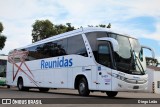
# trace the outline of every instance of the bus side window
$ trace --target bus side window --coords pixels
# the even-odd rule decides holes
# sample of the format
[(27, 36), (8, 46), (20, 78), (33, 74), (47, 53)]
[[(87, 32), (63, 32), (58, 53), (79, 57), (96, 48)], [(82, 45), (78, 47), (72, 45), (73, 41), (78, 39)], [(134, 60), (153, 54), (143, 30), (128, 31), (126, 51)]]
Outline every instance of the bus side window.
[(108, 67), (111, 67), (111, 62), (110, 49), (109, 44), (102, 44), (104, 45), (99, 45), (98, 50), (98, 61), (99, 63)]
[(83, 39), (81, 35), (76, 35), (78, 36), (75, 36), (68, 38), (68, 45), (67, 54), (75, 54), (80, 55), (86, 57), (88, 57), (88, 54), (84, 43)]
[(60, 56), (67, 55), (66, 50), (67, 52), (67, 39), (63, 39), (57, 42), (58, 43), (57, 48), (57, 50), (58, 54), (57, 52), (58, 56)]

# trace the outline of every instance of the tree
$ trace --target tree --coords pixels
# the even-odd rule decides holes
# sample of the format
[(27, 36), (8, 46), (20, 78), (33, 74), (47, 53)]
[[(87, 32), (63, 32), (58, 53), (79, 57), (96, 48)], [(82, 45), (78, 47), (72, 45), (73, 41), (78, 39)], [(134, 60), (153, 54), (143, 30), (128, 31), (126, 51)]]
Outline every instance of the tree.
[[(103, 24), (96, 25), (95, 27), (96, 27), (109, 28), (111, 28), (111, 24), (110, 22), (107, 26)], [(88, 25), (88, 27), (94, 27), (93, 25)]]
[(60, 34), (66, 32), (71, 31), (75, 29), (72, 25), (71, 27), (71, 23), (66, 23), (66, 25), (60, 24), (61, 25), (57, 25), (51, 24), (53, 23), (48, 20), (36, 20), (36, 22), (31, 26), (33, 27), (32, 34), (32, 42), (35, 42), (49, 37)]
[(66, 23), (66, 25), (61, 24), (59, 25), (55, 25), (55, 30), (57, 31), (57, 35), (63, 33), (74, 30), (76, 29), (72, 26), (71, 27), (71, 23)]
[[(36, 20), (36, 22), (31, 26), (33, 27), (32, 34), (32, 42), (36, 42), (43, 39), (53, 36), (63, 33), (70, 31), (75, 30), (75, 27), (70, 25), (72, 24), (70, 23), (66, 23), (65, 25), (61, 24), (57, 25), (51, 24), (53, 23), (48, 20)], [(102, 24), (95, 26), (96, 27), (111, 28), (111, 24), (109, 23), (107, 26)], [(88, 27), (95, 27), (92, 25), (88, 25)]]
[(0, 33), (2, 33), (3, 29), (4, 29), (2, 23), (0, 21)]
[(67, 27), (66, 31), (68, 32), (69, 31), (75, 30), (74, 26), (71, 26), (71, 23), (66, 23)]
[(111, 28), (111, 24), (109, 23), (107, 27), (107, 28)]
[(4, 28), (3, 27), (2, 23), (0, 21), (0, 50), (2, 50), (4, 48), (6, 40), (7, 39), (6, 36), (5, 36), (1, 34)]
[(156, 66), (156, 68), (159, 64), (158, 60), (150, 57), (146, 57), (146, 62), (147, 66), (152, 65), (152, 66)]
[(33, 27), (32, 34), (32, 38), (33, 36), (32, 42), (35, 42), (49, 37), (56, 34), (55, 30), (54, 29), (53, 24), (48, 20), (36, 20), (36, 22), (31, 26)]

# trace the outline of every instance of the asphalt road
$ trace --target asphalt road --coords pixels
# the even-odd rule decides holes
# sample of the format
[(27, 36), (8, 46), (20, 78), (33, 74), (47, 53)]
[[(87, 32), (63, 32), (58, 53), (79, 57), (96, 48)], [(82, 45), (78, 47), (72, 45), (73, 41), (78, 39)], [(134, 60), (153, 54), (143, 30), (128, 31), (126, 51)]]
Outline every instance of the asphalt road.
[[(104, 107), (109, 107), (107, 106), (116, 107), (118, 106), (123, 107), (129, 107), (127, 106), (133, 107), (137, 106), (144, 107), (150, 107), (150, 106), (154, 107), (154, 106), (158, 107), (160, 106), (160, 94), (146, 93), (127, 92), (119, 92), (117, 96), (114, 98), (110, 98), (104, 93), (98, 92), (90, 93), (90, 96), (86, 97), (79, 96), (77, 90), (59, 89), (52, 89), (48, 91), (50, 92), (39, 92), (39, 90), (37, 89), (31, 89), (29, 92), (25, 91), (17, 91), (19, 90), (15, 87), (8, 89), (5, 87), (0, 87), (0, 98), (6, 99), (10, 98), (14, 99), (15, 98), (22, 98), (26, 100), (28, 98), (30, 101), (33, 97), (34, 100), (39, 100), (39, 98), (42, 98), (42, 103), (44, 100), (46, 104), (47, 103), (49, 104), (35, 105), (10, 105), (13, 107), (25, 106), (28, 107), (41, 107), (45, 106), (47, 107), (51, 106), (50, 102), (51, 104), (52, 102), (52, 106), (57, 107), (61, 106), (66, 107), (80, 107), (84, 106), (91, 107), (95, 107), (99, 106)], [(2, 106), (4, 107), (8, 107), (8, 105), (0, 105), (0, 107)], [(159, 104), (153, 104), (157, 101)], [(140, 103), (142, 104), (137, 104)]]

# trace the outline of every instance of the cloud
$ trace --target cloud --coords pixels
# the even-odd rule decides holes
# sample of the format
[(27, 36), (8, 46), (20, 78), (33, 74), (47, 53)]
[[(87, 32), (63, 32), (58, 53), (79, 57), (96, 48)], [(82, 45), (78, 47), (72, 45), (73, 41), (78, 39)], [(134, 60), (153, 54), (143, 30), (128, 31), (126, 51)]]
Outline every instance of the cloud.
[(105, 20), (118, 21), (124, 20), (135, 17), (140, 16), (152, 16), (158, 18), (156, 17), (160, 15), (159, 11), (160, 11), (158, 4), (160, 2), (157, 0), (151, 0), (153, 1), (147, 0), (136, 0), (132, 1), (128, 0), (129, 1), (123, 0), (118, 0), (120, 1), (113, 0), (115, 1), (107, 0), (86, 0), (70, 0), (70, 2), (69, 2), (66, 0), (60, 0), (58, 3), (68, 12), (69, 16), (69, 18), (73, 19), (77, 18), (77, 20), (87, 20), (89, 21), (93, 19), (97, 19), (101, 20), (98, 22), (104, 22)]
[(32, 4), (35, 4), (35, 1), (36, 0), (34, 0), (31, 2), (28, 1), (28, 2), (25, 0), (23, 1), (19, 0), (15, 1), (11, 0), (4, 0), (6, 1), (1, 1), (0, 6), (1, 10), (0, 8), (1, 18), (3, 18), (7, 20), (12, 20), (12, 21), (16, 20), (20, 20), (24, 18), (26, 18), (31, 15), (37, 11), (37, 9), (36, 4), (35, 6)]
[[(160, 40), (158, 35), (160, 34), (160, 15), (159, 0), (151, 0), (153, 1), (147, 0), (110, 0), (15, 0), (17, 1), (9, 0), (0, 1), (0, 20), (3, 24), (5, 28), (3, 34), (7, 36), (7, 40), (5, 48), (4, 47), (3, 52), (7, 54), (9, 50), (27, 45), (31, 43), (31, 37), (32, 25), (36, 20), (49, 19), (52, 23), (57, 24), (64, 24), (68, 22), (72, 23), (72, 25), (78, 27), (82, 26), (85, 27), (88, 25), (92, 25), (105, 24), (112, 23), (112, 29), (132, 35), (138, 38), (142, 37), (156, 40)], [(133, 19), (137, 17), (141, 17), (142, 16), (148, 16), (153, 18), (157, 21), (154, 23), (156, 31), (152, 32), (148, 32), (149, 29), (145, 29), (137, 28), (133, 25), (135, 23), (124, 23), (128, 20)]]
[(132, 8), (133, 15), (134, 14), (138, 15), (142, 15), (151, 16), (156, 18), (160, 17), (160, 12), (159, 14), (160, 8), (158, 8), (160, 1), (158, 0), (151, 0), (153, 1), (147, 0), (135, 0), (132, 2), (136, 2), (131, 6)]
[(18, 0), (16, 1), (7, 0), (3, 1), (0, 1), (0, 22), (2, 22), (4, 29), (3, 34), (7, 36), (7, 40), (4, 48), (0, 53), (3, 53), (8, 54), (9, 51), (13, 49), (25, 46), (29, 44), (31, 44), (32, 39), (31, 34), (32, 29), (32, 25), (35, 21), (36, 20), (41, 20), (48, 19), (52, 21), (54, 20), (53, 17), (57, 15), (58, 11), (57, 10), (56, 11), (57, 7), (53, 5), (48, 6), (48, 4), (46, 5), (43, 4), (45, 0), (42, 2), (41, 2), (38, 0)]
[[(16, 23), (12, 23), (5, 21), (3, 21), (4, 28), (5, 28), (3, 32), (4, 35), (7, 36), (7, 41), (6, 41), (4, 49), (1, 51), (6, 53), (4, 54), (8, 54), (9, 51), (13, 49), (17, 48), (30, 44), (32, 39), (31, 36), (31, 26), (27, 24), (31, 22), (27, 21), (19, 22), (18, 24)], [(27, 26), (24, 26), (25, 25)]]
[(159, 41), (160, 44), (160, 22), (156, 24), (156, 31), (152, 33), (148, 34), (145, 34), (144, 37), (151, 39), (155, 39), (153, 40)]

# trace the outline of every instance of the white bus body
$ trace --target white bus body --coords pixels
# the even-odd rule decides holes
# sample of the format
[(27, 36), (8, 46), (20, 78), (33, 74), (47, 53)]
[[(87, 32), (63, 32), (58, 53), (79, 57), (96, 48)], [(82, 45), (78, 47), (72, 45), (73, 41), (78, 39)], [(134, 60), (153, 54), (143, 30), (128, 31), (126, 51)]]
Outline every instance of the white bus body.
[(77, 89), (79, 90), (79, 94), (84, 96), (89, 95), (89, 91), (99, 91), (106, 92), (109, 97), (113, 97), (117, 95), (118, 91), (142, 91), (146, 90), (148, 81), (147, 82), (148, 76), (145, 72), (146, 68), (146, 64), (141, 47), (137, 39), (109, 31), (105, 28), (89, 28), (83, 28), (48, 38), (34, 43), (25, 47), (13, 50), (9, 54), (8, 58), (7, 71), (7, 85), (14, 86), (18, 86), (19, 90), (27, 90), (30, 88), (38, 88), (42, 91), (47, 91), (51, 88), (62, 88)]

